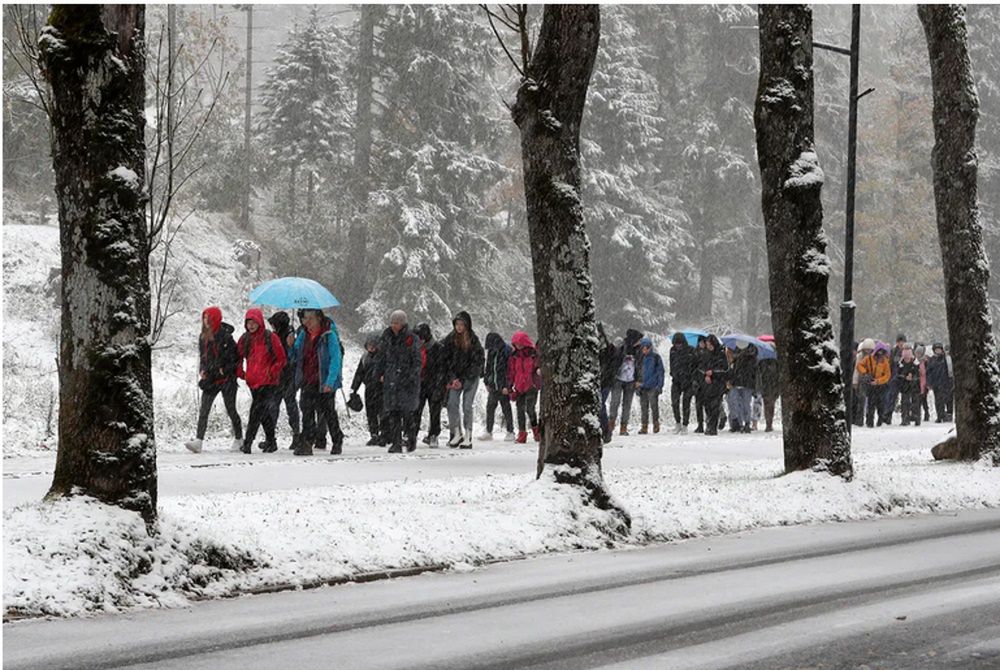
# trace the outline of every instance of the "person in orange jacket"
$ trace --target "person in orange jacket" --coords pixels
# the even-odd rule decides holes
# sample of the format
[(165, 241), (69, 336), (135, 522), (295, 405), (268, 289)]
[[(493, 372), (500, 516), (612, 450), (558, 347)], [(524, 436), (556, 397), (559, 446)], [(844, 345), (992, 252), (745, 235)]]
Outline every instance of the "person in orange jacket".
[(246, 433), (241, 451), (249, 454), (259, 426), (263, 424), (265, 435), (265, 452), (273, 452), (277, 450), (275, 431), (276, 419), (272, 405), (281, 399), (275, 397), (278, 392), (281, 374), (286, 362), (286, 354), (279, 336), (266, 328), (263, 313), (259, 308), (251, 308), (246, 313), (245, 324), (246, 331), (237, 343), (238, 364), (236, 376), (245, 380), (251, 392), (252, 400)]
[(879, 415), (878, 426), (889, 423), (886, 416), (885, 396), (891, 376), (891, 363), (888, 349), (885, 344), (880, 342), (874, 348), (873, 352), (863, 357), (857, 364), (857, 370), (860, 384), (866, 385), (868, 402), (866, 416), (866, 426), (875, 427), (874, 417), (877, 409)]

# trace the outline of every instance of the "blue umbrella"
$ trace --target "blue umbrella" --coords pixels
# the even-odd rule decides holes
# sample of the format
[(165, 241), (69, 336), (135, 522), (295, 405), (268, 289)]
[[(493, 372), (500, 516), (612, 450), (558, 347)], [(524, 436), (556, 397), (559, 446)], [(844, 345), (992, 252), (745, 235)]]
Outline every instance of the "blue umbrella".
[(297, 277), (284, 277), (268, 281), (258, 286), (250, 292), (249, 299), (252, 304), (266, 305), (283, 309), (322, 309), (328, 307), (340, 306), (340, 302), (329, 291), (316, 281), (309, 279)]
[(737, 343), (742, 342), (752, 344), (756, 347), (758, 360), (771, 359), (777, 359), (777, 354), (775, 349), (771, 344), (749, 335), (737, 333), (727, 335), (720, 338), (723, 344), (727, 347), (733, 349), (737, 348)]
[(693, 347), (698, 345), (697, 344), (699, 337), (707, 337), (710, 333), (700, 330), (681, 330), (671, 334), (671, 341), (674, 334), (680, 333), (684, 336), (688, 344)]

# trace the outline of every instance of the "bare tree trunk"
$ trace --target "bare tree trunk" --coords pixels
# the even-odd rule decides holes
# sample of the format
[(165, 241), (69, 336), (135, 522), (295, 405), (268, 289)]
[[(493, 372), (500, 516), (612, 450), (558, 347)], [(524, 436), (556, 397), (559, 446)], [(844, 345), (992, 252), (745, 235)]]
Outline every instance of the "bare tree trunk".
[(155, 520), (157, 494), (149, 333), (150, 297), (146, 218), (144, 212), (144, 7), (140, 5), (55, 5), (41, 41), (41, 62), (53, 96), (53, 153), (62, 253), (59, 445), (51, 497), (79, 493), (140, 512), (148, 524)]
[(354, 204), (348, 236), (349, 256), (352, 262), (345, 264), (342, 282), (345, 304), (355, 309), (365, 299), (368, 288), (367, 264), (368, 230), (364, 214), (370, 189), (370, 172), (373, 116), (372, 112), (374, 64), (374, 31), (379, 8), (372, 5), (362, 5), (358, 62), (358, 88), (355, 133), (354, 162)]
[(772, 323), (779, 356), (785, 465), (786, 472), (810, 468), (823, 468), (849, 479), (852, 475), (849, 437), (846, 427), (838, 349), (834, 341), (828, 298), (829, 262), (827, 258), (820, 197), (823, 176), (815, 152), (813, 125), (813, 97), (812, 16), (810, 7), (799, 5), (760, 5), (757, 13), (760, 30), (760, 77), (755, 113), (756, 136), (762, 187), (762, 208), (767, 242)]
[(958, 5), (919, 5), (918, 12), (927, 38), (933, 91), (933, 120), (935, 140), (932, 159), (936, 213), (945, 280), (946, 311), (955, 379), (954, 399), (958, 458), (972, 460), (988, 457), (996, 467), (1000, 465), (1000, 363), (992, 328), (988, 291), (990, 268), (984, 244), (977, 199), (978, 158), (975, 147), (975, 135), (979, 112), (979, 100), (969, 58), (965, 7)]
[[(599, 422), (598, 341), (589, 260), (590, 243), (586, 233), (581, 202), (580, 125), (599, 41), (600, 17), (598, 5), (546, 5), (535, 47), (511, 113), (520, 130), (528, 224), (532, 256), (539, 340), (540, 364), (543, 379), (542, 408), (543, 441), (540, 447), (540, 475), (543, 462), (564, 467), (554, 470), (558, 481), (582, 485), (593, 503), (603, 509), (615, 509), (605, 489), (601, 472), (602, 434)], [(623, 524), (630, 523), (626, 513), (619, 510)]]

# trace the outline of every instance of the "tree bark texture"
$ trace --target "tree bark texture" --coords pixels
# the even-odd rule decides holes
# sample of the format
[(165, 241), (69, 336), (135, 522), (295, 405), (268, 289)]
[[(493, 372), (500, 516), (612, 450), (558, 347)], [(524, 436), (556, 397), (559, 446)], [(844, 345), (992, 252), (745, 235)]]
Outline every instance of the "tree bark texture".
[(936, 217), (944, 271), (946, 312), (954, 374), (954, 405), (959, 458), (970, 460), (986, 457), (1000, 467), (1000, 363), (993, 333), (988, 292), (990, 268), (984, 242), (977, 197), (978, 159), (975, 147), (975, 136), (979, 113), (979, 100), (969, 58), (965, 7), (960, 5), (920, 5), (917, 10), (927, 38), (933, 93), (933, 121), (935, 141), (932, 157)]
[(528, 225), (531, 246), (543, 388), (541, 402), (543, 434), (539, 462), (551, 464), (570, 467), (556, 469), (557, 480), (584, 485), (597, 506), (612, 508), (601, 475), (602, 435), (599, 418), (598, 340), (592, 284), (589, 267), (590, 244), (585, 229), (581, 199), (580, 126), (599, 41), (600, 14), (598, 5), (546, 5), (535, 48), (511, 112), (520, 131)]
[(762, 183), (762, 207), (767, 245), (773, 332), (779, 353), (785, 472), (810, 468), (823, 468), (848, 478), (852, 476), (849, 435), (846, 426), (839, 357), (829, 312), (828, 283), (830, 270), (822, 224), (820, 196), (823, 175), (816, 159), (813, 128), (813, 62), (811, 9), (802, 5), (760, 5), (758, 12), (760, 31), (760, 77), (755, 112), (758, 157)]
[(59, 214), (62, 263), (59, 442), (55, 474), (49, 496), (83, 494), (139, 512), (151, 524), (156, 516), (156, 458), (154, 442), (150, 342), (150, 297), (144, 186), (144, 7), (140, 5), (56, 5), (41, 38), (41, 64), (52, 91), (53, 158)]
[(354, 197), (357, 207), (351, 214), (351, 222), (348, 237), (349, 256), (353, 261), (345, 266), (342, 282), (345, 301), (349, 307), (356, 308), (365, 299), (368, 289), (367, 257), (368, 237), (367, 222), (363, 216), (371, 186), (370, 180), (373, 116), (374, 34), (378, 8), (372, 5), (361, 5), (361, 12), (358, 62), (358, 87), (355, 132), (354, 163)]

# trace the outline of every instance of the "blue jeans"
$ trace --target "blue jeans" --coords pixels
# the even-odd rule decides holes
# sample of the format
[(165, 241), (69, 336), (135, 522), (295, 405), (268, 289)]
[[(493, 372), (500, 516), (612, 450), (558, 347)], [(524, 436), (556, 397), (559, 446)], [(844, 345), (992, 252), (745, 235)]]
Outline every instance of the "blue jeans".
[(452, 435), (462, 432), (463, 425), (465, 435), (471, 435), (473, 428), (473, 405), (479, 382), (479, 378), (462, 379), (462, 388), (457, 390), (449, 390), (448, 403), (448, 417), (450, 431)]
[(741, 425), (750, 423), (752, 419), (752, 399), (753, 393), (752, 389), (745, 387), (734, 387), (729, 392), (729, 398), (730, 420), (736, 422)]

